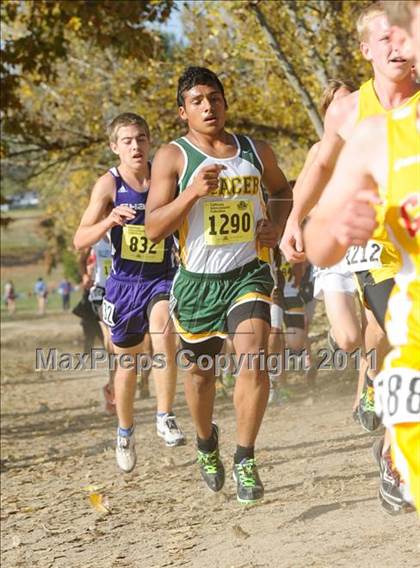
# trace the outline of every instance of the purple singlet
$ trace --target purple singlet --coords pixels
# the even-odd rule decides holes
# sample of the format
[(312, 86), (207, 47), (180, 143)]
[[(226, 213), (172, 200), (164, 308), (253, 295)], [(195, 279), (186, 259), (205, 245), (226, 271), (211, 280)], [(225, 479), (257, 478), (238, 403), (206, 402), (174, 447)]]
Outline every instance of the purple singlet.
[[(152, 259), (154, 253), (159, 253), (157, 246), (147, 242), (144, 237), (133, 235), (127, 239), (126, 255), (122, 249), (123, 227), (118, 225), (111, 228), (111, 240), (113, 253), (112, 274), (122, 280), (131, 281), (146, 278), (152, 278), (160, 275), (165, 276), (174, 272), (175, 266), (173, 255), (174, 240), (171, 235), (162, 243), (164, 250), (162, 262), (149, 262), (129, 259), (147, 248), (148, 256)], [(136, 215), (133, 220), (127, 221), (126, 225), (144, 226), (146, 201), (148, 196), (148, 191), (139, 192), (129, 186), (120, 175), (119, 170), (115, 167), (109, 170), (116, 180), (116, 194), (114, 206), (126, 205), (135, 210)]]
[(149, 191), (140, 192), (133, 189), (123, 180), (116, 167), (110, 170), (116, 182), (116, 191), (115, 206), (126, 205), (134, 209), (137, 214), (134, 219), (126, 223), (124, 227), (116, 226), (111, 229), (112, 257), (112, 271), (106, 282), (105, 296), (102, 305), (102, 320), (109, 326), (112, 342), (117, 346), (127, 348), (140, 344), (148, 330), (151, 310), (156, 303), (162, 300), (168, 301), (174, 275), (176, 271), (173, 252), (173, 240), (172, 235), (156, 245), (147, 239), (144, 232), (145, 205)]

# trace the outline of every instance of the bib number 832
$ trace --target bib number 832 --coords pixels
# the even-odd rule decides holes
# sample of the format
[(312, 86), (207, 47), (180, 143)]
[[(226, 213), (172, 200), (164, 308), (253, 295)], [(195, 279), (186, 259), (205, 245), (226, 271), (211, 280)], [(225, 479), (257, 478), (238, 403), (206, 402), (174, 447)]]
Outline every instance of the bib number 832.
[(158, 263), (163, 261), (164, 255), (164, 240), (154, 244), (148, 239), (145, 233), (144, 226), (140, 225), (126, 225), (123, 229), (121, 252), (121, 257), (127, 260)]
[(130, 251), (134, 253), (138, 253), (142, 254), (148, 251), (149, 254), (156, 254), (156, 243), (151, 244), (148, 249), (149, 242), (147, 237), (143, 236), (139, 237), (133, 236), (130, 238), (129, 247)]

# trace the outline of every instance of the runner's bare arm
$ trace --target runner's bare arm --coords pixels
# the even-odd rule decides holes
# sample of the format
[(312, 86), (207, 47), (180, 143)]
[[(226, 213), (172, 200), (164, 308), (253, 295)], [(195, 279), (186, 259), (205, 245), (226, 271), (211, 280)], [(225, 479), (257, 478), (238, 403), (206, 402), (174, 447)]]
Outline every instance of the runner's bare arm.
[(112, 209), (115, 189), (115, 181), (113, 177), (110, 173), (105, 173), (96, 183), (92, 191), (89, 204), (85, 212), (82, 217), (80, 225), (75, 234), (73, 244), (77, 250), (89, 247), (98, 242), (106, 233), (110, 228), (118, 224), (123, 224), (124, 220), (133, 218), (135, 214), (129, 207), (122, 205)]
[(308, 152), (305, 160), (304, 165), (297, 178), (293, 190), (293, 195), (297, 195), (300, 193), (301, 189), (300, 189), (303, 183), (309, 169), (315, 160), (317, 154), (320, 146), (320, 142), (316, 142), (316, 143), (312, 145)]
[(315, 211), (304, 230), (304, 240), (305, 250), (310, 261), (317, 266), (330, 266), (342, 259), (350, 245), (364, 245), (371, 236), (376, 226), (376, 215), (373, 204), (379, 203), (377, 188), (378, 182), (383, 182), (384, 174), (378, 174), (378, 170), (383, 169), (385, 160), (380, 155), (386, 153), (378, 142), (379, 132), (378, 123), (372, 127), (372, 121), (368, 120), (359, 125), (345, 146), (339, 158), (333, 175)]
[(262, 184), (269, 194), (268, 209), (270, 222), (266, 222), (259, 224), (258, 231), (258, 238), (262, 245), (272, 247), (277, 245), (283, 231), (292, 206), (292, 191), (282, 170), (278, 165), (276, 157), (270, 145), (262, 141), (255, 141), (255, 146), (264, 168), (262, 179)]
[(146, 205), (145, 229), (148, 237), (152, 242), (157, 242), (174, 233), (181, 225), (188, 213), (199, 198), (208, 194), (218, 187), (218, 177), (220, 172), (224, 167), (215, 164), (201, 169), (191, 185), (190, 185), (175, 198), (177, 184), (184, 166), (184, 158), (180, 149), (171, 143), (159, 149), (153, 161), (151, 185)]
[(339, 133), (349, 111), (349, 102), (339, 99), (331, 104), (326, 113), (324, 134), (319, 144), (317, 153), (304, 175), (299, 181), (294, 191), (293, 209), (289, 217), (281, 243), (281, 247), (287, 259), (294, 262), (302, 262), (305, 258), (302, 243), (301, 223), (318, 202), (326, 185), (331, 177), (336, 161), (344, 143)]
[[(325, 188), (331, 177), (339, 155), (344, 145), (343, 132), (347, 127), (348, 120), (353, 120), (355, 106), (358, 100), (356, 93), (332, 102), (327, 110), (324, 121), (324, 133), (318, 145), (316, 154), (302, 181), (296, 188), (294, 195), (294, 204), (291, 216), (295, 217), (300, 224), (319, 201)], [(354, 117), (354, 125), (356, 120)]]

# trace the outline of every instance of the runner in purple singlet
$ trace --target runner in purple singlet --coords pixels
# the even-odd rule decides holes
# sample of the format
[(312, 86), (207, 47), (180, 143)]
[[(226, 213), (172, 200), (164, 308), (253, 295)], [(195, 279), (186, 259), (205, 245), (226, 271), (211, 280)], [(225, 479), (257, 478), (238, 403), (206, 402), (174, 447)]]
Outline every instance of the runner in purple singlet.
[(185, 438), (177, 423), (172, 410), (176, 386), (175, 345), (175, 334), (169, 317), (168, 300), (175, 270), (172, 236), (154, 244), (147, 238), (144, 231), (145, 208), (150, 182), (150, 165), (148, 161), (150, 146), (149, 126), (141, 116), (126, 112), (116, 117), (108, 127), (111, 150), (120, 158), (119, 166), (112, 168), (98, 180), (93, 189), (90, 202), (74, 238), (75, 248), (80, 249), (93, 245), (110, 230), (112, 247), (112, 263), (110, 275), (106, 282), (106, 289), (102, 307), (103, 321), (109, 326), (115, 355), (119, 356), (114, 382), (118, 424), (116, 454), (118, 466), (127, 473), (135, 467), (136, 459), (134, 428), (134, 399), (136, 387), (137, 362), (141, 361), (142, 345), (145, 334), (150, 331), (156, 363), (153, 369), (157, 399), (157, 432), (170, 447), (185, 443)]

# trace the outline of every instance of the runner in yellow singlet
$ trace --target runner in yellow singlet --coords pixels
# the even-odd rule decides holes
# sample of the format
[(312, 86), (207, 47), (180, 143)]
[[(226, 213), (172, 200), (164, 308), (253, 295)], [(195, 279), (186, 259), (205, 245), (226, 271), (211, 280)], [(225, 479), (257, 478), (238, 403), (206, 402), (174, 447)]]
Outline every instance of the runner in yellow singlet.
[[(335, 263), (344, 255), (349, 245), (364, 246), (372, 234), (376, 235), (382, 218), (401, 260), (401, 269), (395, 277), (396, 285), (389, 300), (386, 321), (387, 333), (392, 347), (375, 382), (376, 390), (376, 410), (382, 417), (382, 422), (391, 431), (391, 459), (381, 452), (381, 439), (376, 442), (375, 453), (381, 472), (380, 495), (387, 509), (393, 512), (400, 510), (408, 500), (420, 511), (420, 259), (420, 222), (418, 213), (420, 201), (420, 96), (416, 95), (409, 103), (383, 116), (372, 117), (360, 124), (348, 141), (339, 159), (335, 171), (316, 212), (305, 230), (306, 251), (311, 261), (324, 265)], [(420, 1), (413, 0), (406, 2), (388, 2), (386, 8), (393, 26), (391, 30), (393, 44), (406, 59), (415, 54), (416, 72), (420, 75)], [(395, 468), (402, 482), (395, 485)]]
[[(294, 196), (294, 204), (281, 243), (281, 247), (287, 258), (296, 262), (304, 259), (301, 237), (301, 223), (318, 201), (331, 176), (343, 145), (361, 120), (379, 113), (383, 114), (408, 104), (419, 89), (412, 75), (411, 62), (403, 57), (391, 44), (388, 23), (384, 13), (386, 2), (376, 2), (362, 11), (357, 22), (361, 50), (364, 58), (372, 64), (373, 78), (356, 91), (333, 102), (328, 109), (325, 118), (325, 130), (315, 159)], [(394, 284), (393, 279), (399, 268), (398, 254), (383, 228), (383, 209), (379, 214), (379, 223), (373, 239), (364, 247), (354, 249), (345, 256), (356, 274), (366, 307), (367, 325), (364, 338), (366, 352), (374, 351), (376, 355), (376, 368), (380, 367), (383, 358), (389, 348), (383, 328), (387, 301)], [(362, 426), (369, 431), (375, 430), (379, 425), (374, 408), (373, 380), (378, 370), (373, 368), (367, 370), (364, 386), (359, 404), (359, 415)]]
[[(386, 308), (390, 294), (395, 283), (394, 278), (401, 266), (400, 255), (390, 237), (384, 223), (385, 219), (385, 208), (381, 203), (376, 206), (378, 225), (374, 233), (364, 247), (360, 246), (350, 247), (345, 256), (345, 261), (350, 271), (354, 274), (361, 301), (368, 310), (367, 315), (372, 314), (384, 330)], [(385, 115), (393, 111), (385, 108), (379, 99), (375, 90), (374, 80), (370, 79), (359, 88), (358, 114), (357, 121), (358, 123), (372, 116), (379, 115)], [(363, 385), (358, 385), (362, 390), (358, 408), (361, 424), (368, 431), (374, 430), (380, 424), (374, 412), (372, 380), (375, 373), (367, 371)], [(381, 332), (374, 334), (374, 342), (377, 337), (377, 344), (371, 344), (370, 329), (376, 327), (372, 322), (367, 331), (366, 344), (367, 353), (376, 348), (379, 352), (378, 369), (388, 346), (386, 339)], [(397, 108), (404, 108), (408, 105), (417, 97), (417, 92)]]

